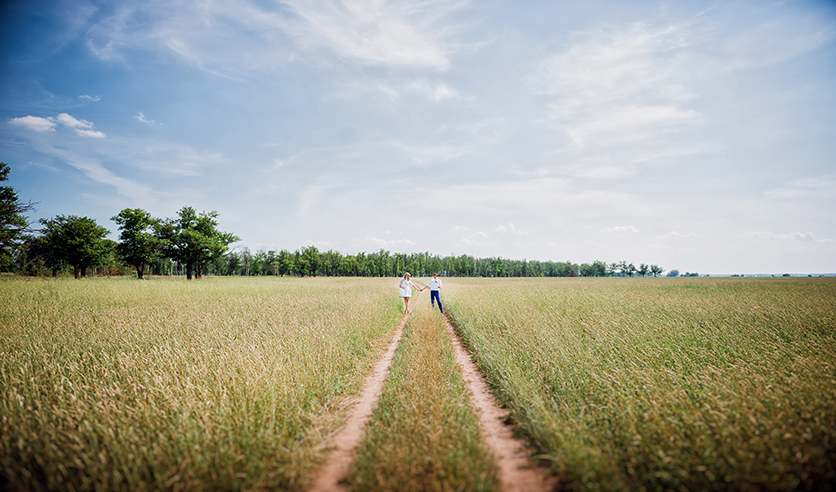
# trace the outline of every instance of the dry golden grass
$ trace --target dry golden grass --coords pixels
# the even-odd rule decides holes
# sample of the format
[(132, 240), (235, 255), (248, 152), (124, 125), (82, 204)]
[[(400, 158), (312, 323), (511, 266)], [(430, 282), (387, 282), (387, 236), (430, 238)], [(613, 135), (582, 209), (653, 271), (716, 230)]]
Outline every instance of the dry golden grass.
[(524, 435), (572, 490), (827, 490), (836, 480), (836, 281), (831, 279), (525, 279), (493, 280), (466, 279), (445, 282), (447, 309), (486, 377)]
[(477, 420), (459, 368), (454, 359), (452, 345), (438, 310), (429, 310), (428, 295), (413, 297), (417, 303), (409, 319), (376, 408), (349, 475), (349, 483), (354, 490), (397, 491), (497, 491), (499, 476), (492, 455), (481, 437)]
[(0, 488), (40, 490), (134, 490), (301, 489), (307, 483), (330, 433), (342, 423), (346, 406), (359, 390), (362, 380), (384, 349), (401, 310), (388, 279), (205, 278), (199, 281), (106, 279), (70, 280), (4, 280), (0, 287)]

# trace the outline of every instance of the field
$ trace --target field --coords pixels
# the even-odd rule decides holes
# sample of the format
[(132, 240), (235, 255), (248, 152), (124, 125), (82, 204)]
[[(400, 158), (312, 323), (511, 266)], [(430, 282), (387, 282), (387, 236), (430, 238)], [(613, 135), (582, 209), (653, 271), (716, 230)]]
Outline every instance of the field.
[(202, 281), (166, 280), (136, 281), (125, 279), (4, 281), (0, 283), (0, 467), (5, 488), (41, 490), (183, 489), (202, 490), (272, 489), (299, 490), (306, 484), (331, 434), (341, 423), (351, 398), (387, 343), (401, 312), (395, 288), (379, 280), (326, 280), (207, 278)]
[(511, 418), (533, 446), (572, 490), (831, 490), (836, 480), (836, 282), (828, 279), (570, 279), (554, 282), (522, 279), (497, 282), (474, 280), (451, 281), (447, 295), (449, 310), (462, 337), (497, 395), (511, 409)]
[[(395, 279), (206, 278), (196, 281), (157, 278), (142, 282), (129, 279), (0, 280), (0, 488), (39, 490), (175, 490), (304, 489), (321, 462), (330, 437), (342, 425), (366, 375), (384, 351), (402, 314)], [(447, 313), (520, 434), (569, 490), (825, 490), (836, 482), (836, 281), (829, 279), (449, 279), (442, 294)], [(481, 439), (440, 318), (423, 293), (407, 323), (390, 372), (347, 481), (357, 490), (497, 490), (496, 470)]]

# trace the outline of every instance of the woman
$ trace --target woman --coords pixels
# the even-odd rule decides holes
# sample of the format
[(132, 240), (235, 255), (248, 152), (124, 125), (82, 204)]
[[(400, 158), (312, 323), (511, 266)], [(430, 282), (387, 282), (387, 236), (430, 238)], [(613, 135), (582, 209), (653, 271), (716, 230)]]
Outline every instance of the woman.
[(409, 301), (412, 293), (411, 288), (413, 287), (419, 290), (422, 290), (411, 282), (410, 275), (407, 271), (404, 275), (400, 282), (399, 287), (400, 297), (404, 299), (405, 310), (405, 314), (409, 314), (411, 311), (409, 308)]

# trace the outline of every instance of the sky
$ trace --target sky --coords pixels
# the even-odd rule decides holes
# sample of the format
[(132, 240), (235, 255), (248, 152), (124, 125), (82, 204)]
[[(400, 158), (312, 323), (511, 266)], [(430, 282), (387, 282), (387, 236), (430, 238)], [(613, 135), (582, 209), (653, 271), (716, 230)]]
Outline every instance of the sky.
[(236, 250), (296, 250), (307, 245), (348, 254), (380, 250), (581, 263), (626, 261), (697, 273), (836, 273), (836, 2), (820, 0), (682, 1), (532, 0), (236, 0), (54, 1), (8, 0), (0, 3), (0, 160), (11, 167), (9, 182), (21, 199), (38, 203), (29, 220), (71, 215), (92, 217), (118, 239), (118, 226), (110, 219), (125, 208), (142, 208), (158, 218), (173, 218), (183, 206), (218, 212), (219, 229), (239, 236)]

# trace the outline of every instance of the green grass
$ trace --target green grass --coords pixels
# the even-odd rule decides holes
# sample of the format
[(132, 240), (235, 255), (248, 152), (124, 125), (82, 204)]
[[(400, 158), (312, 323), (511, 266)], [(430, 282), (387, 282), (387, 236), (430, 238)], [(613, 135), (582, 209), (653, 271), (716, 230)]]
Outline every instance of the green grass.
[(452, 344), (437, 310), (429, 311), (428, 295), (413, 297), (417, 302), (405, 328), (403, 337), (397, 350), (378, 405), (373, 414), (349, 475), (349, 483), (354, 490), (399, 491), (492, 491), (498, 489), (498, 473), (491, 454), (481, 437), (478, 423), (459, 369), (454, 359)]
[(499, 399), (508, 407), (519, 430), (571, 490), (828, 490), (836, 480), (836, 281), (831, 279), (546, 279), (491, 280), (467, 279), (445, 282), (446, 308)]
[[(403, 309), (392, 279), (207, 278), (189, 283), (181, 279), (0, 279), (0, 488), (16, 490), (204, 490), (303, 489), (321, 460), (331, 434), (340, 427), (364, 377), (383, 352)], [(836, 480), (836, 287), (834, 279), (608, 279), (448, 279), (442, 296), (463, 339), (502, 403), (508, 406), (519, 431), (572, 490), (827, 490)], [(349, 478), (355, 489), (495, 490), (497, 473), (486, 450), (438, 312), (429, 309), (427, 296), (416, 295), (417, 304)]]
[(0, 283), (0, 488), (39, 490), (178, 490), (301, 489), (308, 482), (331, 433), (343, 423), (347, 402), (358, 393), (362, 380), (383, 351), (401, 312), (390, 281), (350, 279), (206, 278), (199, 281), (108, 279), (66, 280), (5, 280)]

